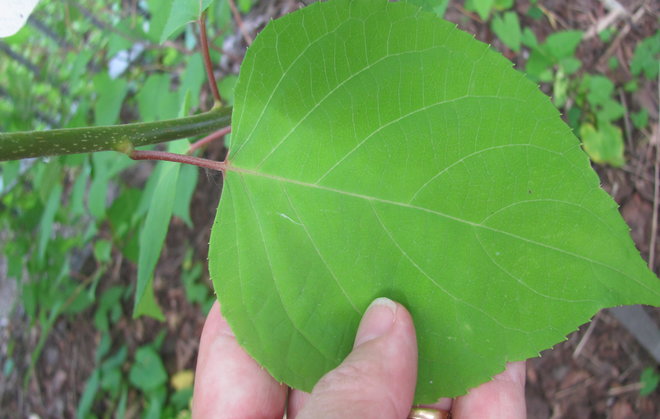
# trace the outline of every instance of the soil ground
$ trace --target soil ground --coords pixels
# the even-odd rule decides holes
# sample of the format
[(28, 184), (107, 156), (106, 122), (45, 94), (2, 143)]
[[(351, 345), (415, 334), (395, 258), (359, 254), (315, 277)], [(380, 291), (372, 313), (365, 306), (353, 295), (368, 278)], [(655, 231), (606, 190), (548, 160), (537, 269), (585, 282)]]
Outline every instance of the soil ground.
[[(561, 343), (527, 363), (527, 397), (529, 418), (660, 418), (660, 392), (642, 398), (639, 392), (639, 377), (645, 367), (657, 367), (657, 363), (607, 310), (598, 313), (591, 325), (585, 325)], [(21, 382), (40, 332), (26, 323), (24, 315), (19, 309), (0, 329), (0, 341), (15, 341), (14, 354), (25, 354), (15, 362), (16, 372), (7, 379), (0, 377), (0, 418), (30, 417), (33, 413), (42, 418), (74, 417), (78, 401), (86, 381), (94, 367), (94, 353), (100, 337), (89, 321), (91, 312), (61, 319), (56, 323), (26, 391), (22, 390)], [(164, 326), (151, 319), (130, 319), (131, 307), (123, 307), (125, 315), (113, 332), (115, 338), (124, 340), (131, 353), (140, 344), (151, 341), (158, 330), (167, 329), (162, 355), (169, 373), (194, 368), (199, 338), (204, 319), (201, 309), (187, 301), (179, 276), (179, 267), (185, 251), (184, 243), (193, 243), (197, 260), (205, 261), (210, 230), (219, 198), (221, 181), (214, 173), (201, 176), (192, 204), (193, 230), (175, 220), (168, 234), (166, 247), (156, 274), (155, 285), (157, 297), (165, 312), (167, 320)], [(622, 124), (626, 137), (626, 166), (620, 169), (596, 166), (604, 187), (617, 200), (637, 246), (647, 261), (651, 252), (655, 252), (655, 273), (660, 273), (660, 243), (653, 249), (649, 249), (652, 231), (655, 154), (649, 140), (658, 137), (658, 82), (648, 82), (635, 93), (619, 92), (621, 100), (630, 110), (648, 109), (651, 116), (650, 127), (646, 133), (631, 129), (629, 120)], [(605, 75), (619, 84), (630, 77), (628, 64), (636, 44), (656, 31), (660, 7), (656, 1), (619, 1), (636, 19), (628, 17), (614, 22), (621, 35), (612, 44), (605, 44), (596, 37), (582, 43), (576, 55), (583, 61), (583, 71)], [(523, 26), (530, 26), (540, 39), (557, 30), (570, 29), (587, 30), (607, 16), (606, 1), (584, 0), (571, 2), (550, 0), (541, 2), (546, 17), (538, 21), (524, 16), (529, 4), (525, 1), (516, 2)], [(488, 26), (453, 1), (445, 16), (479, 39), (492, 44), (516, 63), (522, 60), (501, 45)], [(117, 284), (127, 284), (136, 277), (135, 266), (120, 259), (100, 285), (101, 289)], [(281, 1), (274, 7), (257, 7), (244, 22), (263, 22), (283, 11), (298, 7), (293, 1)], [(206, 157), (220, 159), (223, 151), (220, 143), (206, 150)], [(136, 394), (129, 394), (128, 413), (133, 418), (138, 410)], [(606, 65), (609, 56), (616, 56), (623, 65), (611, 72)], [(237, 69), (240, 59), (233, 56), (232, 60), (223, 63), (222, 69)], [(660, 309), (647, 308), (657, 322), (660, 318)], [(95, 406), (102, 414), (104, 405)]]

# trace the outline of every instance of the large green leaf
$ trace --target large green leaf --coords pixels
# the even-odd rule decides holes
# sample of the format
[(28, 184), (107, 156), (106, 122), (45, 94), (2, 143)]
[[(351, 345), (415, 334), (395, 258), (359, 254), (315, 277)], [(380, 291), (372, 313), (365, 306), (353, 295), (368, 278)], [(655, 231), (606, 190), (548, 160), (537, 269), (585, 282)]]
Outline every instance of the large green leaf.
[(613, 201), (603, 190), (578, 142), (546, 96), (498, 54), (449, 23), (406, 4), (375, 0), (338, 0), (313, 5), (269, 24), (248, 51), (237, 84), (228, 172), (211, 239), (210, 270), (222, 308), (240, 343), (277, 379), (309, 391), (321, 375), (339, 364), (350, 350), (361, 315), (373, 299), (384, 295), (405, 304), (414, 317), (419, 341), (420, 361), (416, 401), (429, 402), (440, 396), (456, 396), (503, 370), (505, 362), (529, 358), (560, 341), (602, 307), (633, 303), (660, 304), (660, 284), (637, 253)]

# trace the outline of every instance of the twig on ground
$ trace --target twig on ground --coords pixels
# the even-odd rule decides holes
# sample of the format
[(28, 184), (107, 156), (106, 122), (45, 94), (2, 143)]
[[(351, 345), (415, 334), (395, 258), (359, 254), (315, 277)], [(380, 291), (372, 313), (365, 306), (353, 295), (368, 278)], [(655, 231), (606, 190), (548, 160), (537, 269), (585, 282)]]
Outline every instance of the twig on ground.
[(632, 129), (630, 121), (629, 110), (623, 89), (619, 88), (618, 91), (620, 101), (624, 108), (624, 124), (626, 141), (628, 144), (629, 150), (633, 151), (632, 134)]
[(626, 23), (615, 38), (602, 56), (598, 60), (596, 64), (597, 68), (602, 66), (609, 58), (619, 46), (622, 40), (627, 36), (631, 29), (631, 24), (635, 24), (643, 17), (646, 12), (645, 6), (643, 3)]
[(482, 24), (485, 22), (477, 14), (467, 10), (458, 3), (451, 5), (454, 7), (462, 14), (466, 16), (474, 21), (478, 23)]
[(607, 395), (612, 397), (621, 395), (629, 392), (633, 392), (633, 391), (637, 392), (642, 389), (644, 383), (638, 382), (632, 383), (627, 385), (615, 387), (610, 388)]
[(584, 34), (582, 39), (587, 40), (594, 37), (608, 27), (616, 23), (621, 18), (628, 16), (630, 14), (625, 7), (620, 4), (617, 0), (601, 0), (605, 7), (610, 10), (610, 12), (591, 26)]
[(654, 178), (654, 186), (653, 207), (651, 229), (651, 235), (649, 247), (649, 268), (653, 271), (655, 263), (655, 251), (657, 238), (660, 194), (660, 142), (657, 138), (654, 145), (655, 149)]
[(563, 19), (553, 12), (540, 4), (536, 4), (539, 8), (547, 18), (553, 30), (557, 30), (557, 24), (564, 28), (568, 28), (567, 23)]
[(229, 0), (229, 4), (233, 15), (237, 25), (242, 35), (248, 46), (252, 44), (253, 40), (252, 38), (245, 28), (241, 17), (234, 0)]
[(575, 359), (579, 356), (592, 334), (598, 319), (600, 312), (594, 317), (590, 323), (587, 330), (581, 339), (573, 353), (571, 358)]

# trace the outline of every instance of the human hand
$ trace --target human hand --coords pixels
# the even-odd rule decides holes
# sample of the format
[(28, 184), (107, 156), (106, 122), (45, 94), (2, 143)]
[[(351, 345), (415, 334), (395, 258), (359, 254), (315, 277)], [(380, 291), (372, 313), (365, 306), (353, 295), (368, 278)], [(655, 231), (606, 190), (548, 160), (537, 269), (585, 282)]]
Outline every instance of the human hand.
[[(203, 329), (197, 365), (192, 409), (194, 418), (282, 418), (286, 407), (288, 419), (331, 418), (407, 418), (412, 407), (417, 371), (417, 348), (415, 332), (411, 316), (403, 306), (388, 299), (377, 299), (371, 304), (360, 323), (353, 350), (340, 366), (326, 374), (316, 385), (311, 394), (295, 390), (289, 392), (286, 386), (277, 382), (239, 346), (217, 303), (212, 307)], [(526, 418), (526, 411), (524, 394), (525, 372), (524, 361), (508, 364), (507, 369), (492, 380), (472, 390), (466, 395), (453, 400), (443, 399), (428, 407), (452, 412), (452, 419)]]

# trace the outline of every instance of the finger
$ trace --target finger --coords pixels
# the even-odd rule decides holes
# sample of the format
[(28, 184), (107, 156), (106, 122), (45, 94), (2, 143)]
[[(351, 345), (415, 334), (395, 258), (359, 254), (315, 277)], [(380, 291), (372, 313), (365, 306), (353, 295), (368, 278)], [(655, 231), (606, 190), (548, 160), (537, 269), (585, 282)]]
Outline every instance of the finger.
[(370, 305), (359, 326), (353, 351), (348, 356), (341, 365), (324, 376), (313, 389), (311, 396), (298, 415), (298, 419), (323, 418), (399, 418), (407, 416), (413, 400), (417, 371), (417, 346), (415, 332), (411, 316), (403, 306), (385, 298), (379, 298)]
[(299, 413), (304, 405), (305, 405), (311, 396), (310, 393), (295, 389), (291, 389), (288, 400), (287, 409), (287, 418), (292, 419), (297, 418)]
[(453, 402), (452, 417), (456, 419), (481, 418), (485, 419), (492, 418), (499, 418), (522, 419), (526, 418), (525, 389), (525, 361), (508, 363), (506, 370), (495, 377), (490, 381), (472, 390), (466, 395), (458, 398)]
[(220, 311), (219, 304), (216, 302), (209, 313), (203, 329), (197, 363), (192, 408), (193, 418), (279, 418), (283, 416), (286, 399), (287, 388), (278, 383), (239, 346), (232, 331)]

